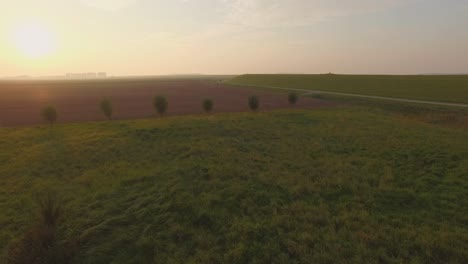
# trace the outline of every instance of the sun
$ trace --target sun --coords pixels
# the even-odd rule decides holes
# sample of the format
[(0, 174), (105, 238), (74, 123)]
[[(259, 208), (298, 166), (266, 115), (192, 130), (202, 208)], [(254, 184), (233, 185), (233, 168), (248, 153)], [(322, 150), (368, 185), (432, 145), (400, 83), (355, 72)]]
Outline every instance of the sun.
[(23, 24), (16, 27), (13, 31), (13, 39), (14, 45), (19, 52), (23, 55), (29, 58), (41, 58), (46, 57), (56, 52), (57, 46), (56, 38), (53, 32), (43, 25), (35, 23), (30, 23), (28, 24)]

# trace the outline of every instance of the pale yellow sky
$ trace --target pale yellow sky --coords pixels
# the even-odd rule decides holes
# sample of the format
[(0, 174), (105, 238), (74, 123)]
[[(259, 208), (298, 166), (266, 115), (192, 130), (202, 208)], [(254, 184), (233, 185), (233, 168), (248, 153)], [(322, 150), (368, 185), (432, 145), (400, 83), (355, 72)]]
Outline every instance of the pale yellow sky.
[(261, 73), (320, 73), (325, 72), (348, 73), (459, 73), (468, 71), (468, 3), (464, 0), (358, 0), (354, 1), (342, 0), (332, 1), (318, 0), (100, 0), (17, 0), (0, 2), (0, 76), (33, 75), (59, 75), (72, 72), (105, 71), (113, 75), (134, 75), (192, 73), (222, 74)]

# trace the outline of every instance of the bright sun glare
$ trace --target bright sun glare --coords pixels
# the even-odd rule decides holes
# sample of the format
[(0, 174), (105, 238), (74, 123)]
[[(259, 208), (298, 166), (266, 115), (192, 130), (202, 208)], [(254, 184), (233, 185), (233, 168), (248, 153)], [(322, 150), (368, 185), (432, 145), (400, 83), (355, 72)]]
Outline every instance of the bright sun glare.
[(41, 58), (50, 55), (56, 51), (57, 45), (55, 35), (46, 27), (42, 25), (32, 23), (34, 24), (24, 24), (19, 26), (14, 29), (14, 44), (17, 49), (25, 56), (31, 58)]

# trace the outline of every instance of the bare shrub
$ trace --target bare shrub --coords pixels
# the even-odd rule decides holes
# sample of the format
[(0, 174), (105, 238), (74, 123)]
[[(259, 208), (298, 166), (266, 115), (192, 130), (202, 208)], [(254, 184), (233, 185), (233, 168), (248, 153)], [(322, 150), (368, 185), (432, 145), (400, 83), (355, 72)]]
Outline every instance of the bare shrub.
[(100, 103), (100, 108), (103, 113), (108, 119), (109, 120), (113, 119), (112, 118), (113, 111), (113, 107), (111, 101), (108, 99), (103, 99)]
[(51, 125), (56, 122), (57, 118), (57, 112), (54, 106), (49, 106), (42, 109), (41, 114), (42, 118)]
[(165, 114), (168, 108), (168, 102), (166, 98), (166, 97), (159, 95), (155, 97), (153, 101), (153, 106), (154, 106), (156, 110), (159, 114), (161, 116)]
[(298, 100), (298, 96), (296, 92), (290, 92), (288, 95), (288, 101), (290, 105), (294, 105), (296, 104)]
[(212, 112), (213, 108), (213, 101), (210, 99), (205, 99), (202, 103), (202, 107), (205, 112), (208, 113)]
[(260, 102), (257, 96), (251, 96), (250, 98), (249, 96), (248, 102), (249, 108), (253, 111), (257, 111), (260, 105)]

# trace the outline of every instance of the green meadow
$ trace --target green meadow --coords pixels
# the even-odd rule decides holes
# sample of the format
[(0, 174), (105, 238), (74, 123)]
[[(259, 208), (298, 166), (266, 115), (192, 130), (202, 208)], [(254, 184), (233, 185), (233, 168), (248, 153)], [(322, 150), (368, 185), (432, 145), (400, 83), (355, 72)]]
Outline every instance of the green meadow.
[[(269, 112), (204, 115), (125, 121), (118, 121), (0, 129), (0, 262), (11, 254), (12, 248), (39, 219), (39, 207), (36, 200), (47, 193), (56, 193), (63, 205), (56, 240), (70, 251), (70, 263), (358, 263), (464, 263), (468, 258), (468, 137), (466, 130), (407, 119), (358, 106), (317, 110), (286, 110)], [(305, 82), (308, 89), (324, 89), (308, 84), (316, 77), (326, 84), (329, 77), (344, 79), (327, 87), (334, 87), (352, 77), (340, 76), (304, 77), (292, 84), (299, 86)], [(454, 89), (438, 100), (468, 101), (462, 89)], [(434, 99), (439, 92), (431, 90), (420, 99)], [(392, 83), (417, 82), (416, 78), (396, 79)], [(400, 89), (393, 92), (398, 96), (413, 92)], [(379, 90), (385, 95), (392, 91), (390, 85)], [(467, 83), (463, 77), (454, 77), (453, 81)], [(368, 82), (379, 82), (380, 76)]]
[(305, 89), (347, 93), (400, 98), (425, 100), (447, 102), (468, 103), (468, 75), (403, 75), (399, 76), (395, 75), (341, 75), (333, 74), (311, 75), (262, 75), (249, 74), (236, 77), (228, 81), (228, 83), (239, 85), (268, 86), (287, 88)]

